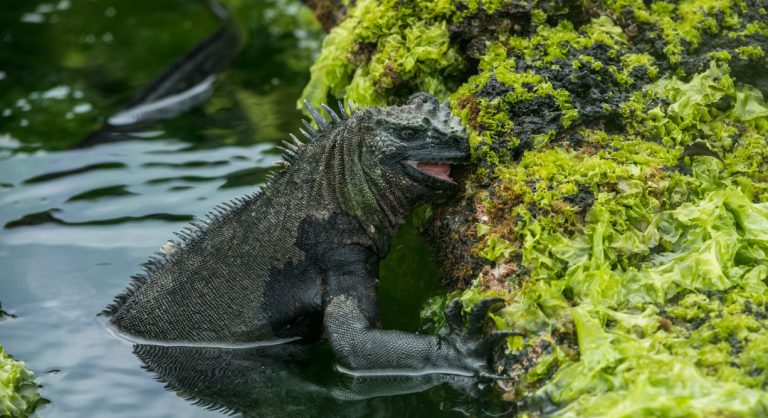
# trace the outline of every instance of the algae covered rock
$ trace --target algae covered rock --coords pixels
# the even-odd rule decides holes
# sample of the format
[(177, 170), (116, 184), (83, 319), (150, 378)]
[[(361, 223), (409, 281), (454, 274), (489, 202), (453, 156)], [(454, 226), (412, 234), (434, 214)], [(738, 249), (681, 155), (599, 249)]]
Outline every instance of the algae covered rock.
[(27, 369), (25, 363), (15, 360), (6, 353), (0, 344), (0, 416), (17, 418), (18, 417), (25, 417), (31, 414), (40, 405), (45, 402), (41, 397), (39, 393), (39, 387), (35, 382), (33, 373)]
[[(507, 306), (493, 317), (498, 328), (522, 332), (526, 336), (510, 338), (507, 352), (498, 354), (498, 368), (512, 378), (504, 396), (530, 404), (530, 414), (547, 413), (562, 416), (759, 416), (768, 414), (768, 141), (768, 13), (764, 1), (742, 0), (452, 1), (361, 1), (326, 38), (304, 95), (311, 103), (344, 97), (363, 105), (397, 103), (420, 89), (447, 100), (468, 129), (476, 166), (466, 175), (466, 194), (449, 208), (436, 211), (432, 231), (452, 282), (472, 285), (461, 294), (467, 306), (489, 294), (505, 297)], [(440, 300), (424, 312), (438, 317)]]

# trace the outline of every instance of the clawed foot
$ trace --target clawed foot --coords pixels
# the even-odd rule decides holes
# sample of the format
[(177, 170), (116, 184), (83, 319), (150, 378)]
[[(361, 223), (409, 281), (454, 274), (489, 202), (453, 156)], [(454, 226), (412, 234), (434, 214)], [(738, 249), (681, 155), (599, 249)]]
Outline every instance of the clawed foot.
[(476, 376), (482, 380), (490, 380), (507, 379), (508, 377), (496, 374), (488, 370), (488, 360), (498, 345), (505, 342), (507, 337), (524, 335), (518, 332), (510, 331), (495, 331), (486, 336), (482, 336), (485, 320), (489, 312), (504, 301), (500, 298), (485, 298), (475, 304), (469, 314), (466, 328), (462, 314), (462, 305), (459, 299), (455, 299), (448, 304), (445, 310), (445, 316), (449, 329), (449, 338), (457, 339), (459, 349), (465, 357), (464, 362), (475, 372)]

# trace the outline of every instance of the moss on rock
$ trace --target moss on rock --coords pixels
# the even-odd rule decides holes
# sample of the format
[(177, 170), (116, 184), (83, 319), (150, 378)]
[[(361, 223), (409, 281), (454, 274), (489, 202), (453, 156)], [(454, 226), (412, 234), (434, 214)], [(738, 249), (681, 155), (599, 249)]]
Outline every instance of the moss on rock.
[[(434, 223), (452, 228), (438, 234), (447, 244), (440, 248), (457, 281), (475, 280), (461, 296), (467, 307), (484, 295), (501, 295), (508, 305), (494, 316), (497, 328), (519, 330), (526, 336), (510, 338), (508, 351), (498, 354), (498, 366), (514, 379), (505, 396), (548, 408), (547, 412), (562, 416), (756, 416), (768, 414), (768, 370), (764, 354), (768, 348), (768, 108), (763, 95), (768, 94), (768, 13), (760, 0), (682, 0), (674, 2), (643, 0), (442, 2), (362, 0), (326, 40), (304, 96), (312, 102), (323, 101), (330, 94), (364, 104), (395, 103), (421, 89), (447, 99), (469, 130), (476, 170), (466, 176), (467, 194), (451, 208), (437, 210)], [(425, 313), (439, 317), (440, 300)], [(477, 30), (479, 22), (493, 22), (486, 33)]]

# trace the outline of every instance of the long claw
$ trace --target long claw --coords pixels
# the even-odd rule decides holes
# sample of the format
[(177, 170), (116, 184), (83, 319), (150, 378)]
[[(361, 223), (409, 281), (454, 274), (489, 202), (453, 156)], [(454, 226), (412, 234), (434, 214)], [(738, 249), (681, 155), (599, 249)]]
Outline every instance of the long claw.
[(502, 298), (487, 298), (481, 300), (474, 305), (469, 315), (469, 321), (467, 330), (467, 334), (471, 337), (478, 336), (482, 331), (484, 321), (490, 309), (495, 305), (504, 301)]
[(479, 344), (477, 348), (477, 352), (484, 356), (489, 355), (491, 351), (500, 343), (506, 341), (506, 338), (512, 336), (523, 336), (524, 334), (518, 332), (512, 331), (495, 331), (487, 337)]
[(445, 314), (446, 321), (449, 327), (449, 331), (451, 334), (455, 334), (463, 329), (462, 306), (460, 299), (454, 299), (446, 306), (444, 316)]

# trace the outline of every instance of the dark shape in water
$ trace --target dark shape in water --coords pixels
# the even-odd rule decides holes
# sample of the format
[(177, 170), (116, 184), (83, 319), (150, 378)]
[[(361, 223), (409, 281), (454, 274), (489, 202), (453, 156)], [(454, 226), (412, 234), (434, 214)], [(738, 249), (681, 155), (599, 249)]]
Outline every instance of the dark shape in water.
[(4, 317), (11, 318), (17, 318), (17, 315), (14, 314), (6, 311), (2, 309), (2, 304), (0, 304), (0, 319), (1, 321)]
[(55, 213), (62, 211), (57, 208), (52, 208), (44, 211), (28, 214), (18, 219), (6, 223), (4, 227), (8, 229), (25, 226), (39, 225), (48, 223), (69, 226), (115, 225), (128, 222), (149, 221), (154, 221), (159, 220), (169, 222), (189, 221), (195, 218), (191, 215), (162, 213), (154, 213), (137, 216), (126, 216), (88, 221), (66, 221), (56, 216)]
[(127, 185), (117, 185), (115, 186), (111, 186), (94, 189), (79, 193), (66, 200), (69, 202), (87, 200), (94, 200), (109, 197), (131, 196), (136, 194), (126, 189)]
[(148, 162), (141, 165), (144, 168), (165, 168), (176, 169), (199, 168), (215, 167), (227, 165), (229, 162), (225, 160), (217, 160), (211, 161), (198, 160), (194, 161), (188, 161), (176, 163), (172, 162)]
[(221, 27), (211, 35), (203, 40), (168, 67), (154, 80), (135, 96), (133, 100), (116, 113), (108, 118), (107, 123), (78, 143), (75, 148), (81, 148), (103, 143), (131, 139), (131, 134), (156, 122), (174, 117), (203, 103), (210, 97), (218, 73), (227, 67), (239, 53), (242, 45), (242, 37), (236, 25), (224, 8), (216, 2), (210, 2), (210, 8), (222, 21)]
[(26, 179), (23, 183), (26, 184), (31, 184), (45, 182), (65, 177), (84, 173), (97, 170), (121, 169), (126, 168), (126, 164), (119, 162), (105, 162), (101, 163), (92, 164), (72, 169), (47, 173)]

